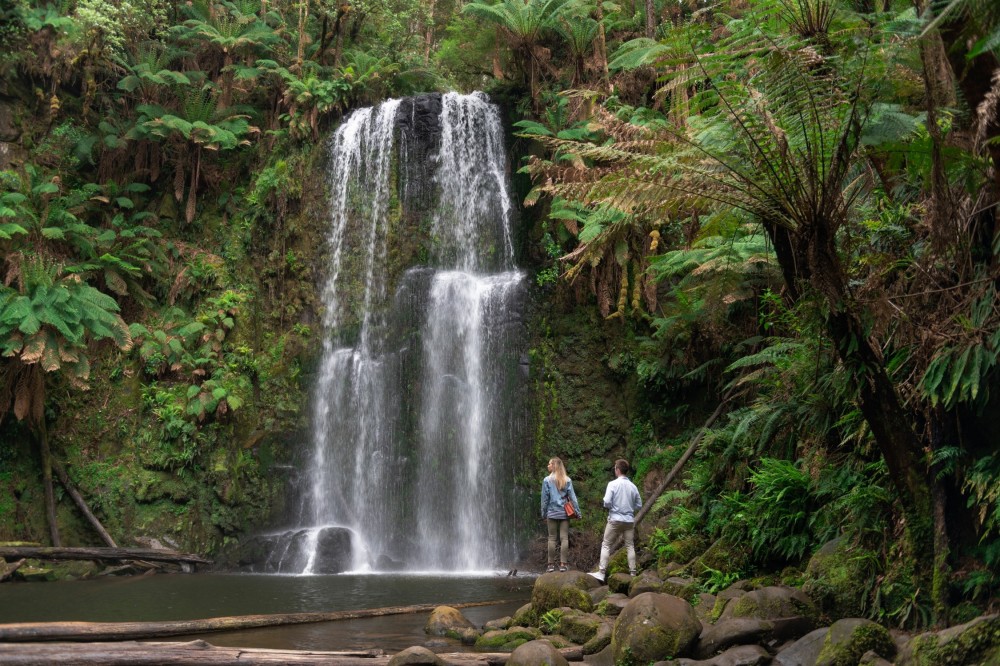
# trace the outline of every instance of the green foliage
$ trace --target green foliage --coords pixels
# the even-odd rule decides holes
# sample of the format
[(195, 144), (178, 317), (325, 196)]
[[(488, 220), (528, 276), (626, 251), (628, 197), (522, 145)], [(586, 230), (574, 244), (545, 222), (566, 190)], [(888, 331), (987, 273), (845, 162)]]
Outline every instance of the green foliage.
[(801, 469), (801, 465), (789, 461), (764, 458), (759, 461), (759, 468), (751, 472), (749, 480), (752, 488), (748, 495), (732, 493), (724, 497), (722, 501), (727, 504), (733, 522), (722, 531), (731, 542), (738, 542), (748, 537), (750, 546), (757, 556), (770, 553), (792, 561), (803, 558), (811, 542), (810, 519), (814, 501), (811, 495), (810, 477)]
[(742, 573), (738, 571), (723, 572), (704, 565), (704, 571), (699, 588), (702, 592), (710, 594), (717, 594), (742, 578)]
[(1000, 356), (1000, 329), (992, 326), (996, 301), (996, 290), (990, 284), (983, 294), (973, 302), (968, 315), (961, 315), (960, 325), (970, 334), (965, 345), (960, 347), (948, 346), (942, 347), (928, 365), (920, 384), (921, 392), (935, 407), (939, 402), (947, 409), (959, 403), (974, 403), (982, 405), (988, 400), (991, 374)]
[(558, 608), (553, 608), (542, 615), (539, 619), (538, 623), (540, 628), (547, 634), (553, 634), (557, 631), (559, 623), (563, 616), (563, 611)]

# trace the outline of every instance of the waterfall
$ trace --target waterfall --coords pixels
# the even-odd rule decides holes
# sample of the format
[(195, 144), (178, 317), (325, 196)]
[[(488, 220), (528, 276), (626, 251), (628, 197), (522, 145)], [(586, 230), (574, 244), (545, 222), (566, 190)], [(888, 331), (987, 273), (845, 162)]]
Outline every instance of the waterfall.
[[(452, 572), (492, 570), (509, 565), (516, 555), (513, 485), (515, 452), (525, 439), (524, 408), (518, 405), (525, 279), (514, 267), (512, 209), (500, 116), (485, 94), (450, 94), (386, 101), (378, 107), (358, 110), (345, 120), (331, 140), (328, 178), (330, 189), (329, 264), (324, 289), (324, 348), (316, 386), (309, 487), (303, 490), (298, 525), (285, 536), (298, 545), (276, 550), (274, 570), (308, 573), (397, 569)], [(407, 243), (420, 265), (408, 268), (392, 266)]]

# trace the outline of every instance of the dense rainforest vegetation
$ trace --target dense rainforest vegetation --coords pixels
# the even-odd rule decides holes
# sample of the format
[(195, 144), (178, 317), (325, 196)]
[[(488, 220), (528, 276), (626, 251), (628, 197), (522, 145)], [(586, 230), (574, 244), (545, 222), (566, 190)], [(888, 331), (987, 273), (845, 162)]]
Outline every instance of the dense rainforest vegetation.
[(700, 434), (678, 481), (656, 498), (642, 532), (645, 551), (662, 562), (700, 560), (699, 574), (709, 589), (761, 572), (797, 581), (809, 556), (831, 541), (843, 556), (842, 579), (826, 581), (840, 609), (909, 628), (964, 620), (995, 608), (1000, 584), (1000, 310), (996, 296), (1000, 274), (1000, 8), (989, 0), (724, 0), (720, 2), (560, 0), (191, 0), (2, 1), (0, 18), (0, 540), (93, 543), (96, 539), (52, 475), (66, 475), (114, 536), (171, 536), (187, 548), (216, 553), (280, 509), (287, 467), (308, 428), (309, 372), (316, 358), (323, 235), (322, 146), (328, 131), (350, 110), (391, 97), (436, 90), (485, 90), (506, 108), (525, 207), (520, 226), (523, 260), (533, 271), (537, 311), (532, 324), (534, 455), (524, 463), (524, 488), (532, 491), (549, 455), (563, 455), (578, 485), (597, 496), (607, 476), (608, 454), (629, 456), (648, 495)]

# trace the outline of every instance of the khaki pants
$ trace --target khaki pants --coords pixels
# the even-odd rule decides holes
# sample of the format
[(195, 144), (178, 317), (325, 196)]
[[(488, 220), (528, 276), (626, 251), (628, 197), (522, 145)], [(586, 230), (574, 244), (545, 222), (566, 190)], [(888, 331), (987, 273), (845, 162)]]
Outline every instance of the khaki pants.
[[(547, 563), (551, 566), (569, 561), (568, 560), (569, 538), (569, 519), (557, 519), (547, 518), (548, 538)], [(557, 538), (561, 541), (560, 556), (559, 560), (555, 559), (557, 543)]]
[(613, 521), (609, 520), (605, 528), (601, 550), (599, 570), (601, 574), (605, 574), (610, 557), (611, 549), (620, 534), (624, 536), (630, 573), (634, 573), (636, 569), (636, 557), (634, 545), (634, 522)]

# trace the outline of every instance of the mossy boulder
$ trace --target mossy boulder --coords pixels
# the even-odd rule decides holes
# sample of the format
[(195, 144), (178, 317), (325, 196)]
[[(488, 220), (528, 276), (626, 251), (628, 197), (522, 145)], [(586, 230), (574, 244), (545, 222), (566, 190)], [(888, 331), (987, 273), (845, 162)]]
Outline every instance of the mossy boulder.
[(617, 593), (628, 594), (629, 588), (633, 580), (633, 577), (627, 573), (616, 573), (607, 577), (607, 587), (610, 593)]
[(581, 644), (585, 643), (595, 636), (599, 627), (603, 624), (603, 620), (596, 614), (567, 609), (559, 620), (556, 631), (574, 643)]
[(701, 631), (702, 627), (691, 605), (683, 599), (667, 594), (647, 592), (639, 595), (630, 600), (616, 620), (612, 636), (612, 649), (615, 664), (644, 664), (689, 654)]
[(513, 626), (508, 629), (487, 631), (476, 640), (475, 647), (482, 650), (511, 651), (527, 642), (541, 638), (541, 631), (533, 627)]
[(589, 612), (593, 610), (594, 605), (589, 591), (601, 586), (599, 582), (594, 578), (585, 573), (576, 571), (546, 573), (537, 579), (533, 588), (531, 599), (531, 604), (535, 614), (539, 617), (553, 608), (567, 607)]
[(695, 598), (698, 593), (698, 582), (689, 578), (677, 576), (672, 576), (665, 579), (662, 584), (660, 591), (682, 598), (690, 602)]
[(648, 592), (662, 592), (663, 582), (654, 572), (646, 571), (631, 579), (628, 588), (628, 596), (634, 597), (640, 594)]
[(52, 581), (56, 579), (54, 573), (50, 567), (29, 563), (21, 566), (14, 572), (13, 577), (22, 580), (32, 582), (41, 582)]
[(582, 645), (582, 652), (586, 655), (596, 654), (609, 647), (611, 643), (614, 624), (609, 620), (605, 620), (599, 626), (593, 637)]
[(977, 618), (967, 623), (940, 631), (921, 634), (911, 639), (901, 651), (896, 662), (899, 666), (989, 665), (1000, 664), (1000, 615), (993, 614)]
[(483, 624), (483, 628), (485, 631), (504, 630), (514, 626), (511, 616), (505, 616), (505, 617), (494, 619)]
[(53, 580), (70, 580), (87, 579), (92, 578), (102, 571), (103, 567), (96, 562), (87, 560), (71, 561), (54, 563), (49, 566), (54, 576)]
[(515, 649), (506, 663), (506, 666), (568, 666), (568, 661), (549, 640), (540, 639), (528, 642)]
[(533, 606), (530, 602), (517, 609), (511, 618), (510, 626), (536, 626), (538, 619), (538, 615), (535, 611)]
[(466, 618), (457, 609), (447, 606), (439, 606), (432, 611), (424, 629), (425, 633), (434, 636), (443, 636), (456, 639), (466, 643), (474, 643), (479, 636), (479, 632), (473, 623)]
[(730, 600), (726, 605), (720, 617), (720, 621), (737, 618), (749, 618), (770, 620), (799, 617), (803, 618), (805, 624), (810, 625), (806, 631), (813, 629), (819, 613), (812, 602), (801, 590), (783, 586), (770, 586), (748, 592)]
[(813, 601), (823, 614), (833, 619), (848, 617), (857, 617), (863, 614), (866, 588), (863, 582), (879, 572), (871, 568), (879, 561), (872, 552), (859, 546), (853, 545), (843, 538), (838, 538), (827, 543), (814, 554), (808, 563), (801, 588)]
[(866, 652), (872, 651), (882, 657), (889, 658), (895, 655), (896, 647), (887, 629), (872, 621), (859, 618), (850, 618), (837, 621), (829, 628), (816, 662), (816, 666), (856, 666)]

